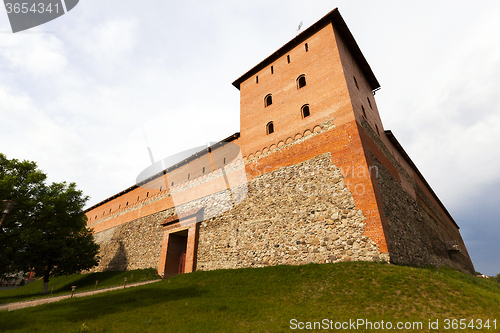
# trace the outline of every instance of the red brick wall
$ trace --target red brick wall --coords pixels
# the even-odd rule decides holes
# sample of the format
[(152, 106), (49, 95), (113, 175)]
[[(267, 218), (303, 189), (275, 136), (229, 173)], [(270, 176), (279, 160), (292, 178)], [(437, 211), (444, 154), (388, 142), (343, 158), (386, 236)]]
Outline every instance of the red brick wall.
[[(209, 177), (213, 177), (212, 169), (229, 168), (238, 163), (242, 163), (242, 157), (237, 145), (237, 139), (228, 144), (224, 145), (212, 150), (211, 153), (201, 154), (199, 158), (193, 160), (158, 178), (131, 190), (94, 208), (86, 213), (88, 219), (88, 226), (93, 228), (96, 233), (154, 213), (171, 208), (177, 205), (187, 202), (227, 189), (226, 181), (233, 187), (245, 181), (240, 172), (227, 172), (225, 179), (221, 176), (208, 181)], [(175, 192), (184, 186), (190, 186), (196, 184), (189, 188), (181, 191), (173, 196), (169, 196), (171, 190)], [(204, 183), (196, 185), (199, 181)], [(226, 164), (223, 163), (226, 157)], [(205, 166), (205, 173), (202, 172)], [(173, 187), (170, 185), (174, 182)]]
[[(286, 140), (313, 128), (312, 124), (318, 124), (334, 116), (340, 122), (348, 122), (353, 119), (346, 85), (334, 34), (332, 25), (328, 24), (313, 35), (280, 57), (271, 64), (257, 73), (259, 79), (257, 84), (255, 75), (240, 84), (240, 144), (244, 156), (249, 156)], [(305, 104), (309, 104), (311, 115), (303, 119), (301, 115), (301, 107)], [(298, 90), (296, 80), (303, 73), (306, 77), (306, 85)], [(274, 133), (266, 136), (266, 123), (274, 121)], [(273, 104), (265, 108), (264, 99), (267, 94), (273, 94)], [(305, 50), (305, 43), (308, 43), (308, 51)], [(271, 65), (274, 71), (271, 75)], [(286, 60), (289, 55), (290, 63)]]
[[(344, 73), (349, 95), (356, 118), (359, 122), (361, 117), (365, 117), (375, 132), (378, 127), (379, 133), (383, 133), (383, 126), (374, 97), (372, 90), (363, 72), (359, 67), (348, 47), (344, 42), (340, 35), (336, 31), (335, 35), (337, 42), (339, 55), (340, 55), (342, 67)], [(365, 112), (361, 111), (363, 106)]]

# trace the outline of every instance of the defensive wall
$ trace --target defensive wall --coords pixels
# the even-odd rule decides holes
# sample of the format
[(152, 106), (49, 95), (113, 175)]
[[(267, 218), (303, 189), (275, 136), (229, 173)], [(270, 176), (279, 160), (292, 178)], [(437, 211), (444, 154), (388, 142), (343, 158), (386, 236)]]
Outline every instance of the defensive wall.
[(88, 209), (88, 226), (94, 229), (96, 239), (101, 245), (101, 263), (95, 270), (116, 270), (154, 267), (166, 276), (189, 271), (285, 264), (321, 263), (356, 260), (381, 260), (404, 265), (446, 265), (473, 274), (474, 269), (456, 223), (391, 132), (384, 129), (374, 97), (379, 85), (338, 11), (334, 10), (235, 81), (233, 85), (240, 90), (240, 132), (208, 148)]

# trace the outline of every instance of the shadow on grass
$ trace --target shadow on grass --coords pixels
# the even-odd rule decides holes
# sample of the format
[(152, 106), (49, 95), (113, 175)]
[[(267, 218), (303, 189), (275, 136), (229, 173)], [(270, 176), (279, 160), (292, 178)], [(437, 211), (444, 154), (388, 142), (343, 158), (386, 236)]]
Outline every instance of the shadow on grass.
[[(95, 287), (96, 280), (100, 281), (100, 284), (104, 287), (109, 287), (112, 285), (118, 286), (123, 283), (123, 278), (118, 278), (118, 276), (123, 275), (124, 271), (109, 271), (105, 272), (102, 272), (90, 274), (87, 274), (77, 281), (69, 282), (62, 286), (57, 288), (57, 291), (71, 291), (71, 286), (76, 285), (78, 290), (87, 287)], [(130, 281), (127, 283), (139, 282), (137, 281)], [(100, 287), (98, 283), (98, 288)]]
[[(57, 277), (51, 277), (49, 284), (49, 293), (44, 295), (42, 293), (43, 286), (41, 279), (23, 287), (12, 290), (4, 290), (0, 291), (0, 304), (4, 304), (13, 302), (24, 301), (55, 296), (59, 296), (71, 293), (71, 286), (77, 286), (77, 292), (94, 290), (96, 280), (99, 281), (97, 288), (100, 289), (123, 285), (125, 276), (127, 279), (127, 284), (151, 280), (160, 279), (155, 269), (141, 269), (143, 270), (123, 271), (115, 271), (101, 272), (86, 274), (75, 274)], [(53, 289), (53, 295), (49, 294), (52, 287)]]
[(161, 303), (166, 303), (183, 299), (198, 298), (206, 292), (196, 287), (190, 288), (165, 289), (160, 287), (153, 287), (153, 288), (129, 290), (118, 294), (116, 293), (105, 294), (98, 297), (98, 303), (95, 297), (78, 299), (78, 302), (69, 302), (76, 299), (69, 300), (65, 305), (67, 315), (66, 319), (70, 321), (77, 322), (83, 319), (94, 319), (105, 315), (122, 312), (133, 311), (140, 308), (152, 306)]
[[(32, 299), (33, 298), (40, 298), (44, 296), (50, 297), (50, 293), (46, 295), (42, 295), (42, 287), (40, 287), (40, 292), (35, 292), (27, 294), (11, 296), (0, 297), (0, 304), (5, 304), (20, 301), (18, 302), (24, 301), (28, 301)], [(9, 300), (7, 301), (2, 301), (4, 300)]]
[(55, 318), (60, 322), (75, 323), (104, 316), (121, 313), (126, 316), (129, 311), (137, 311), (143, 308), (180, 300), (196, 298), (202, 297), (207, 291), (197, 287), (168, 289), (161, 286), (155, 286), (139, 287), (132, 289), (113, 291), (103, 294), (78, 298), (68, 299), (55, 303), (48, 304), (29, 309), (29, 315), (22, 310), (16, 310), (14, 314), (19, 314), (17, 320), (11, 320), (7, 322), (2, 322), (0, 326), (1, 330), (17, 330), (29, 327), (35, 327), (45, 321), (45, 325)]

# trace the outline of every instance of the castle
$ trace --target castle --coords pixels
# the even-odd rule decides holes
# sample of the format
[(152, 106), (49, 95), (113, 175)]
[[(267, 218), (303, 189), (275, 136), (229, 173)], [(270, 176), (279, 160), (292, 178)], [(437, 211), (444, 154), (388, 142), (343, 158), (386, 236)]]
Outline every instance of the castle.
[(172, 165), (157, 164), (135, 185), (91, 207), (86, 211), (89, 227), (94, 229), (96, 241), (101, 244), (101, 262), (95, 270), (119, 270), (154, 267), (165, 277), (192, 271), (288, 264), (324, 263), (343, 261), (381, 261), (410, 266), (445, 265), (473, 274), (474, 269), (456, 223), (392, 133), (384, 129), (374, 96), (379, 84), (338, 10), (336, 8), (232, 83), (240, 92), (240, 132), (235, 134)]

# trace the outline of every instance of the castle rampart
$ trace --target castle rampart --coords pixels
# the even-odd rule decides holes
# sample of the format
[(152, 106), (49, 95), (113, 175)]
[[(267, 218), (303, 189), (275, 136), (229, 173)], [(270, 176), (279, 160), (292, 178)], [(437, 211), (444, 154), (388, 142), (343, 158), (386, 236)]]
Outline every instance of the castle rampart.
[(97, 270), (155, 267), (166, 276), (190, 271), (286, 264), (320, 263), (355, 260), (383, 260), (405, 265), (447, 265), (470, 273), (474, 270), (456, 223), (390, 131), (385, 131), (373, 95), (379, 84), (340, 15), (334, 10), (235, 81), (233, 85), (241, 91), (240, 132), (148, 178), (87, 210), (88, 226), (94, 228), (103, 258)]

